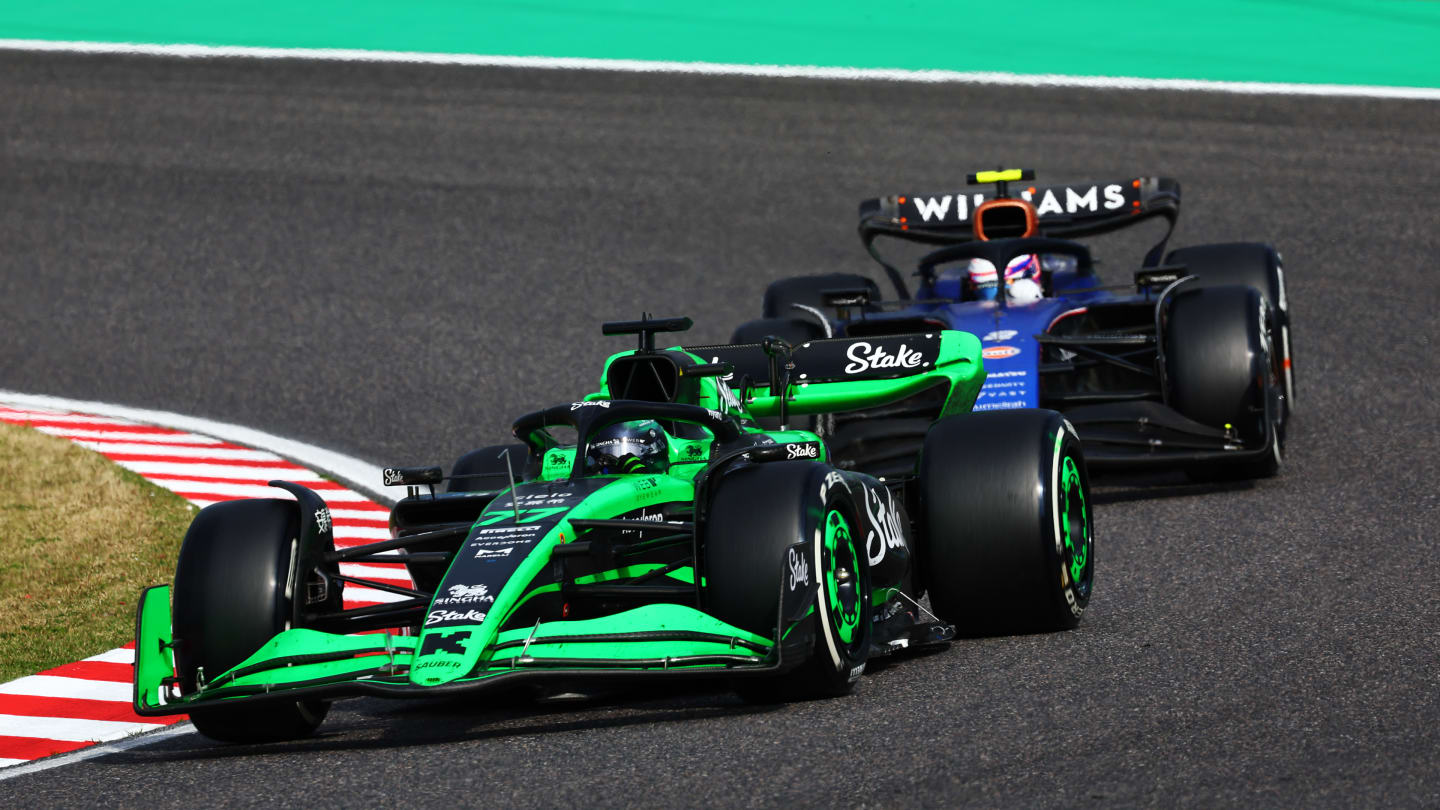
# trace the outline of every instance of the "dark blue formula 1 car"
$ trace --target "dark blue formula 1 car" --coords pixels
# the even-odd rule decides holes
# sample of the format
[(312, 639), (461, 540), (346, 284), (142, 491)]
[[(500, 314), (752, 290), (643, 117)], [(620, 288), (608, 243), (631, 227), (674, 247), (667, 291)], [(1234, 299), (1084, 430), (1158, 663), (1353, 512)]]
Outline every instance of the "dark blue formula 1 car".
[[(1003, 170), (969, 175), (968, 184), (987, 188), (940, 194), (901, 194), (861, 202), (859, 233), (868, 252), (881, 264), (898, 297), (883, 301), (877, 284), (865, 276), (837, 273), (778, 280), (765, 291), (763, 318), (739, 326), (732, 342), (751, 343), (772, 335), (798, 344), (817, 338), (912, 334), (949, 328), (980, 336), (987, 379), (974, 409), (1044, 408), (1061, 411), (1080, 433), (1091, 468), (1157, 466), (1180, 468), (1199, 479), (1273, 476), (1280, 466), (1294, 392), (1289, 313), (1280, 253), (1261, 243), (1205, 244), (1165, 252), (1179, 212), (1180, 183), (1162, 176), (1036, 187), (1031, 170)], [(905, 402), (825, 417), (815, 428), (825, 434), (837, 462), (879, 476), (906, 472), (941, 402), (923, 392)], [(1102, 285), (1088, 247), (1073, 240), (1159, 219), (1167, 228), (1130, 279), (1120, 285)], [(876, 249), (880, 236), (933, 247), (917, 261), (918, 288), (912, 296), (901, 272)]]

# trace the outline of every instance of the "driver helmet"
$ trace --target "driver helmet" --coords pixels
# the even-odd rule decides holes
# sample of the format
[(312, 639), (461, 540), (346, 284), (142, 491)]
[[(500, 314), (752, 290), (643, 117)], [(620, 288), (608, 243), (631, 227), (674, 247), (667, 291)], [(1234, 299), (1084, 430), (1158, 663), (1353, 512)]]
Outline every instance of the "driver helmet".
[(665, 430), (654, 420), (635, 420), (610, 425), (595, 434), (589, 444), (586, 454), (586, 470), (592, 474), (652, 473), (667, 471), (669, 464), (668, 443)]
[[(1038, 255), (1028, 254), (1013, 258), (1008, 264), (1005, 272), (1006, 292), (1012, 301), (1025, 302), (1036, 300), (1040, 297), (1037, 293), (1040, 289), (1041, 265)], [(969, 289), (973, 292), (972, 298), (980, 300), (995, 300), (998, 288), (998, 280), (995, 266), (986, 259), (970, 259), (967, 269)]]

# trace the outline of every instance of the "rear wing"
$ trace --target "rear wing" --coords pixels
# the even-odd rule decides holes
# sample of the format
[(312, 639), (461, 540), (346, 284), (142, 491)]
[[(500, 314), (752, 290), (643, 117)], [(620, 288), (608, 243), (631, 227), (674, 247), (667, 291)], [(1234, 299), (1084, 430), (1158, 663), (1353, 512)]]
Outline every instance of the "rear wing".
[[(1144, 267), (1159, 265), (1179, 214), (1180, 184), (1174, 179), (1162, 177), (1138, 177), (1112, 181), (1051, 185), (1026, 185), (1008, 194), (1035, 205), (1040, 236), (1056, 238), (1075, 238), (1111, 232), (1157, 216), (1168, 220), (1168, 228), (1159, 242), (1145, 255)], [(878, 254), (873, 242), (883, 235), (921, 244), (948, 245), (975, 240), (971, 214), (981, 204), (998, 196), (996, 188), (973, 188), (940, 193), (899, 194), (862, 201), (859, 208), (859, 234), (868, 252), (882, 265), (902, 298), (909, 297), (900, 272)]]
[[(941, 415), (969, 410), (985, 377), (979, 341), (969, 333), (945, 330), (927, 333), (813, 340), (792, 347), (788, 358), (766, 351), (766, 345), (760, 343), (681, 347), (705, 364), (728, 364), (733, 371), (723, 379), (745, 409), (756, 416), (778, 415), (783, 407), (792, 414), (828, 413), (874, 407), (903, 399), (938, 384), (947, 383), (951, 390)], [(772, 368), (781, 379), (772, 380)]]

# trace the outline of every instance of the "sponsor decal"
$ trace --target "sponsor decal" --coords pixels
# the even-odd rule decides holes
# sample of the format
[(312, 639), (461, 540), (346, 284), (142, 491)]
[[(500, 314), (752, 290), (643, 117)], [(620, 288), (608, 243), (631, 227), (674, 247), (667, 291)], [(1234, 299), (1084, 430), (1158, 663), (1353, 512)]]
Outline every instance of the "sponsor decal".
[(714, 421), (723, 421), (724, 417), (720, 411), (715, 410), (711, 409), (707, 409), (707, 412)]
[(392, 468), (385, 468), (382, 472), (382, 481), (384, 486), (393, 486), (403, 483), (403, 475), (400, 470)]
[(883, 346), (874, 346), (866, 341), (860, 341), (851, 345), (846, 352), (846, 356), (851, 362), (844, 367), (844, 373), (854, 375), (871, 369), (890, 368), (915, 368), (921, 365), (923, 357), (920, 351), (910, 350), (903, 342), (894, 355), (885, 352)]
[(808, 458), (813, 459), (818, 458), (818, 445), (811, 443), (792, 443), (785, 445), (788, 460), (793, 460), (803, 458)]
[(1010, 371), (999, 371), (987, 373), (987, 380), (1011, 377), (1023, 377), (1028, 376), (1028, 372), (1023, 370), (1012, 370)]
[[(905, 544), (899, 518), (899, 510), (895, 507), (891, 493), (885, 488), (867, 488), (867, 496), (864, 501), (868, 518), (873, 529), (867, 533), (866, 542), (870, 565), (875, 566), (884, 559), (887, 548), (903, 548)], [(884, 499), (881, 498), (880, 492), (884, 492)]]
[(476, 623), (484, 622), (486, 616), (486, 612), (473, 610), (459, 611), (442, 610), (431, 611), (424, 622), (426, 626), (442, 622), (453, 622), (464, 621)]
[(427, 634), (424, 638), (418, 655), (422, 657), (437, 654), (466, 655), (470, 635), (468, 631), (461, 630), (459, 631), (444, 631)]
[(1018, 334), (1017, 330), (1007, 330), (997, 330), (989, 332), (981, 338), (982, 342), (994, 342), (1014, 339)]
[(514, 525), (495, 528), (488, 528), (477, 531), (474, 535), (478, 542), (472, 542), (471, 546), (486, 545), (498, 545), (515, 541), (540, 532), (544, 527), (537, 524), (529, 524), (527, 525)]
[[(494, 597), (488, 593), (489, 589), (486, 584), (470, 585), (457, 584), (449, 586), (447, 590), (450, 596), (435, 600), (435, 604), (439, 605), (446, 604), (467, 604), (494, 603)], [(508, 547), (503, 553), (510, 553)]]
[(849, 491), (849, 485), (840, 472), (833, 470), (827, 474), (820, 491), (820, 500), (824, 500), (828, 491), (835, 486), (842, 485)]
[(323, 507), (314, 512), (314, 516), (319, 532), (326, 533), (330, 531), (332, 526), (332, 520), (330, 511), (327, 507)]
[(491, 560), (509, 557), (513, 550), (514, 546), (506, 546), (504, 547), (495, 549), (485, 548), (478, 548), (474, 557), (477, 559), (484, 559)]
[(985, 347), (982, 352), (983, 358), (989, 360), (996, 360), (1009, 358), (1021, 354), (1019, 347), (1004, 345), (997, 346)]
[(563, 454), (557, 453), (549, 454), (546, 463), (549, 466), (561, 466), (566, 464), (568, 460)]
[[(1049, 187), (1042, 190), (1030, 188), (1020, 191), (1020, 197), (1036, 206), (1038, 216), (1089, 213), (1120, 210), (1126, 206), (1126, 187), (1119, 184), (1090, 184), (1086, 185)], [(928, 197), (910, 196), (908, 203), (902, 203), (901, 216), (908, 216), (911, 205), (922, 224), (965, 223), (970, 219), (971, 210), (993, 196), (990, 192), (978, 192), (967, 195), (962, 193)]]
[(725, 381), (734, 375), (732, 374), (716, 381), (720, 402), (720, 410), (727, 412), (738, 412), (743, 410), (739, 400)]
[(861, 662), (861, 664), (851, 669), (847, 680), (852, 683), (858, 680), (863, 674), (865, 670), (865, 664)]
[(696, 459), (700, 458), (703, 452), (702, 448), (697, 444), (690, 444), (684, 451), (685, 456), (689, 459)]
[(808, 563), (802, 554), (798, 554), (794, 548), (789, 548), (788, 553), (789, 577), (788, 582), (789, 590), (794, 591), (799, 583), (808, 586), (810, 582), (808, 574)]
[(584, 407), (599, 407), (607, 409), (611, 407), (611, 402), (607, 400), (596, 400), (592, 401), (575, 402), (571, 404), (570, 410), (574, 411)]
[(979, 411), (1010, 409), (1022, 408), (1026, 407), (1023, 399), (1014, 399), (995, 402), (981, 403), (977, 402), (972, 410)]

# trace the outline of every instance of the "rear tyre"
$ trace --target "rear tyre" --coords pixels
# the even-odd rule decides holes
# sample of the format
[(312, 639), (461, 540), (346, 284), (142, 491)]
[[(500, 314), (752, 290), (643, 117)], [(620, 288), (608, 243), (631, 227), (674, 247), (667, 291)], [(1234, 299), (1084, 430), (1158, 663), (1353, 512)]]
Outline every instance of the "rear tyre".
[(777, 630), (782, 582), (791, 550), (802, 556), (817, 589), (815, 609), (807, 619), (814, 642), (804, 663), (774, 679), (736, 681), (735, 690), (748, 701), (771, 702), (848, 694), (864, 669), (871, 642), (872, 623), (870, 571), (863, 538), (857, 538), (860, 511), (844, 485), (825, 486), (829, 467), (811, 462), (796, 461), (761, 464), (735, 470), (719, 480), (704, 530), (705, 592), (707, 612), (734, 626), (773, 638)]
[(878, 285), (867, 277), (853, 274), (832, 273), (820, 275), (795, 277), (775, 281), (768, 286), (764, 298), (762, 314), (766, 318), (795, 318), (801, 313), (793, 305), (798, 304), (818, 310), (823, 313), (829, 312), (822, 299), (825, 290), (864, 288), (868, 290), (871, 302), (881, 299)]
[[(510, 484), (509, 477), (512, 473), (518, 482), (534, 476), (528, 475), (529, 448), (522, 443), (484, 447), (467, 453), (459, 458), (452, 468), (450, 481), (447, 486), (447, 492), (464, 492), (489, 491), (508, 488)], [(509, 468), (502, 453), (509, 449)], [(485, 477), (461, 478), (457, 476), (484, 476)]]
[(1168, 404), (1187, 417), (1210, 427), (1232, 430), (1247, 445), (1256, 446), (1269, 441), (1270, 452), (1259, 460), (1187, 466), (1187, 473), (1198, 480), (1269, 477), (1277, 472), (1282, 464), (1286, 421), (1271, 341), (1273, 313), (1260, 291), (1252, 287), (1233, 285), (1180, 291), (1170, 300), (1163, 326), (1163, 358)]
[[(173, 629), (177, 640), (175, 661), (183, 692), (194, 692), (200, 678), (213, 679), (237, 665), (279, 633), (294, 626), (294, 593), (303, 587), (305, 572), (291, 570), (301, 553), (299, 515), (295, 502), (275, 499), (253, 499), (217, 503), (202, 509), (190, 526), (180, 550), (173, 592)], [(227, 742), (266, 742), (299, 738), (313, 733), (328, 712), (328, 702), (310, 700), (196, 708), (189, 714), (198, 732), (212, 739)]]
[(1087, 473), (1078, 435), (1057, 412), (1043, 410), (1019, 409), (955, 415), (938, 421), (928, 434), (919, 462), (919, 499), (923, 557), (921, 567), (935, 613), (967, 635), (1069, 629), (1078, 625), (1094, 587), (1094, 531)]
[(1274, 350), (1274, 358), (1284, 389), (1284, 405), (1286, 417), (1294, 409), (1295, 385), (1290, 332), (1291, 320), (1281, 257), (1273, 247), (1258, 243), (1227, 243), (1179, 248), (1166, 257), (1166, 264), (1185, 264), (1185, 273), (1199, 277), (1181, 289), (1193, 289), (1195, 285), (1210, 287), (1239, 284), (1254, 287), (1263, 294), (1274, 316), (1269, 337)]

